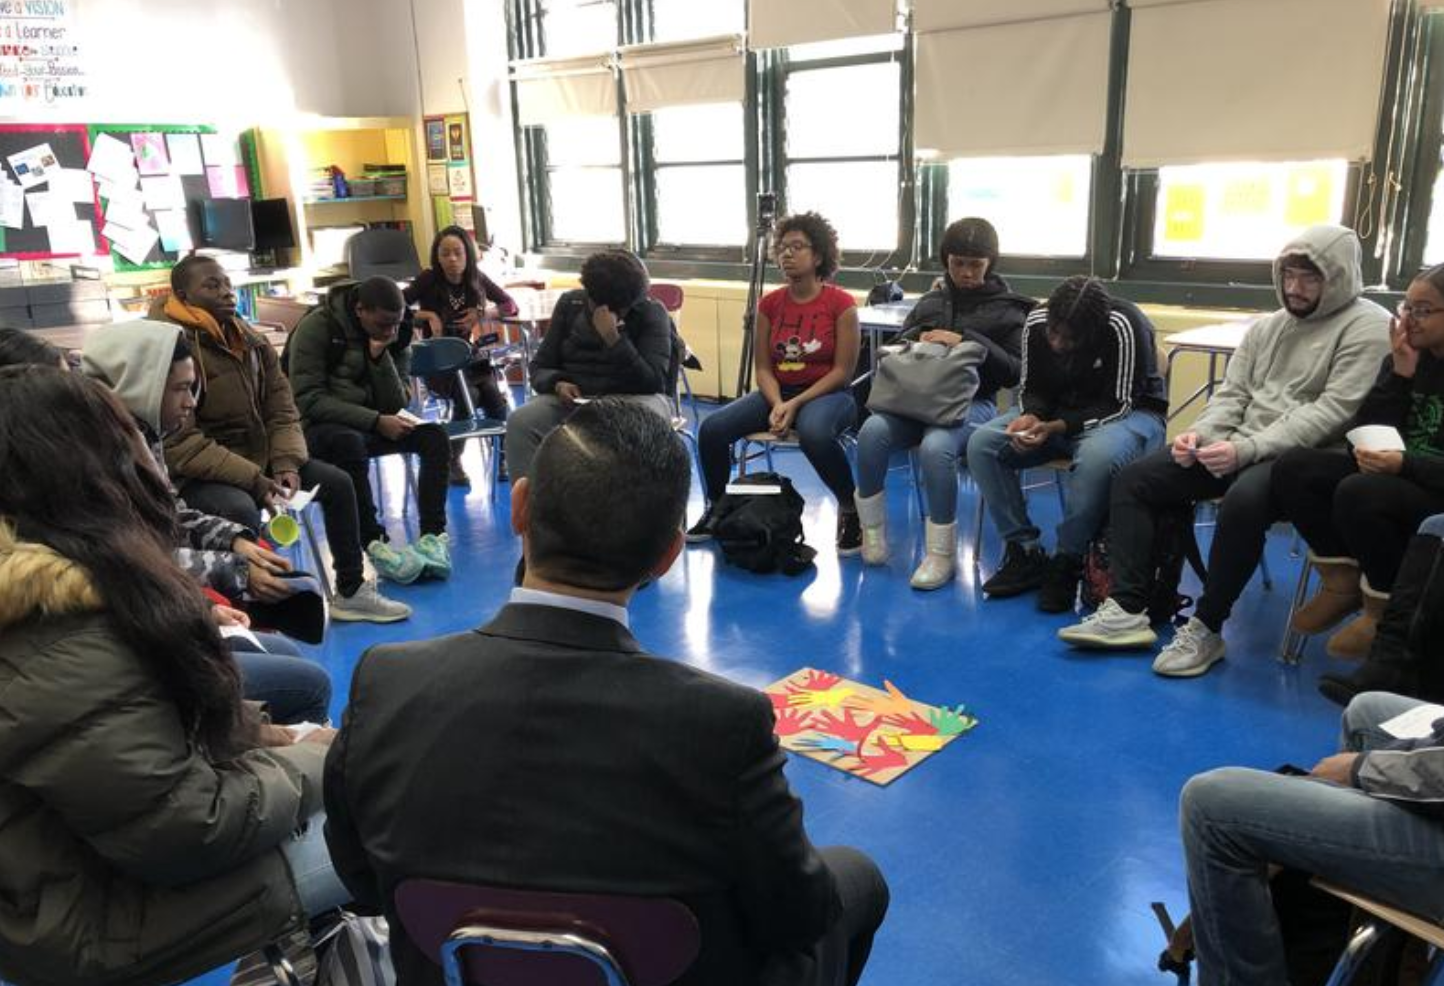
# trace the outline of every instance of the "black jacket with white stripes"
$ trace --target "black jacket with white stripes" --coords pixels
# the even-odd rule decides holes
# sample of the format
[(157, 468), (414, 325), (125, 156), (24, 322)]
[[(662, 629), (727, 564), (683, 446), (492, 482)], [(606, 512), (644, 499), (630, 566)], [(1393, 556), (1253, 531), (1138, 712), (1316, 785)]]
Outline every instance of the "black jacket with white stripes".
[(1135, 410), (1167, 415), (1166, 385), (1159, 371), (1153, 325), (1142, 311), (1133, 303), (1117, 298), (1111, 300), (1109, 328), (1072, 352), (1055, 353), (1047, 339), (1047, 305), (1041, 305), (1028, 314), (1019, 389), (1022, 412), (1045, 420), (1063, 420), (1068, 436), (1120, 419)]

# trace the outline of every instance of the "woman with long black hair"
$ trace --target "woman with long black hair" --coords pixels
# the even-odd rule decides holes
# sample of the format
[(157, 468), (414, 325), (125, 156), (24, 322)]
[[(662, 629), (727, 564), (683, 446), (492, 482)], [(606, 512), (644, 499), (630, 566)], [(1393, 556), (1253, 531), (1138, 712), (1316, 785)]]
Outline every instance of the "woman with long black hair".
[(198, 587), (173, 561), (177, 514), (172, 497), (124, 406), (99, 384), (48, 366), (0, 368), (0, 722), (0, 968), (0, 977), (18, 982), (148, 984), (184, 980), (259, 947), (311, 915), (347, 900), (326, 853), (319, 817), (322, 769), (331, 730), (305, 736), (261, 723), (242, 702), (240, 677)]

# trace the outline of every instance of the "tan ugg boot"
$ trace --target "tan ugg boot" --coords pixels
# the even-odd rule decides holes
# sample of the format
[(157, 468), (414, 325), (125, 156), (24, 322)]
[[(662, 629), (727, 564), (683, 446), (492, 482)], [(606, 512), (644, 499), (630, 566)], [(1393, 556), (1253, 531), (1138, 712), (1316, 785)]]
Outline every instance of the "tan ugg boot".
[(1362, 613), (1329, 638), (1326, 645), (1326, 651), (1330, 656), (1341, 659), (1362, 660), (1368, 656), (1374, 640), (1379, 620), (1382, 616), (1389, 600), (1389, 595), (1372, 590), (1365, 577), (1360, 580), (1363, 598)]
[(1291, 629), (1296, 633), (1314, 635), (1331, 629), (1362, 607), (1359, 570), (1356, 561), (1346, 558), (1310, 558), (1319, 575), (1320, 583), (1315, 594), (1294, 612), (1290, 622)]
[(939, 588), (951, 580), (955, 574), (957, 544), (955, 523), (940, 525), (928, 520), (925, 525), (925, 554), (923, 560), (910, 579), (912, 588), (926, 591)]
[(885, 492), (881, 491), (870, 497), (864, 497), (854, 493), (854, 499), (862, 529), (862, 557), (865, 565), (884, 565), (888, 562), (889, 550), (886, 534), (886, 513)]

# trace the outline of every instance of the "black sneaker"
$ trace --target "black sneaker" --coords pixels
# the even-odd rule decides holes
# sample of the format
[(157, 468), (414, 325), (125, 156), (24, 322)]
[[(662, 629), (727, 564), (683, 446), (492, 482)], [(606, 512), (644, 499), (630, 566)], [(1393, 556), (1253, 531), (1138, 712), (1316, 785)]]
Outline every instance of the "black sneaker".
[(859, 514), (855, 511), (839, 511), (836, 530), (836, 548), (839, 556), (849, 556), (859, 554), (862, 548), (862, 529)]
[(1028, 548), (1010, 541), (1006, 547), (1004, 559), (1000, 568), (982, 586), (983, 593), (993, 598), (1004, 598), (1018, 595), (1037, 588), (1043, 584), (1048, 565), (1047, 556), (1039, 546)]
[(1418, 677), (1405, 668), (1375, 661), (1367, 661), (1348, 675), (1326, 674), (1319, 679), (1318, 688), (1323, 696), (1341, 706), (1347, 706), (1352, 699), (1363, 692), (1374, 691), (1384, 691), (1413, 696), (1418, 694)]
[(1061, 613), (1073, 611), (1076, 605), (1079, 584), (1084, 564), (1080, 556), (1060, 553), (1049, 559), (1036, 603), (1038, 610), (1047, 613)]
[(717, 519), (713, 507), (709, 505), (698, 522), (688, 529), (685, 535), (685, 540), (689, 543), (703, 543), (714, 539)]

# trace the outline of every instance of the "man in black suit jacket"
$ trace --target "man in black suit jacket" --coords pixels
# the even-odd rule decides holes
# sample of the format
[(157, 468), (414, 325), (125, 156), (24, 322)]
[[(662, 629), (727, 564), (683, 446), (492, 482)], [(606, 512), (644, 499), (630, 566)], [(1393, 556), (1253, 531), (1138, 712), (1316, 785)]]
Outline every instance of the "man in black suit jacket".
[(327, 759), (326, 834), (336, 869), (359, 903), (387, 913), (400, 986), (440, 986), (441, 969), (409, 940), (395, 913), (393, 894), (402, 879), (420, 877), (522, 889), (673, 897), (692, 909), (701, 930), (701, 953), (677, 983), (692, 986), (767, 984), (851, 984), (857, 982), (887, 905), (887, 887), (872, 861), (853, 849), (814, 849), (803, 830), (801, 804), (787, 786), (770, 703), (762, 694), (687, 666), (646, 655), (629, 631), (626, 604), (639, 582), (663, 575), (678, 555), (690, 473), (686, 450), (657, 415), (631, 404), (606, 398), (581, 408), (542, 443), (529, 478), (517, 479), (512, 494), (512, 525), (523, 540), (526, 580), (492, 622), (479, 630), (428, 641), (374, 647), (358, 663), (342, 728)]

